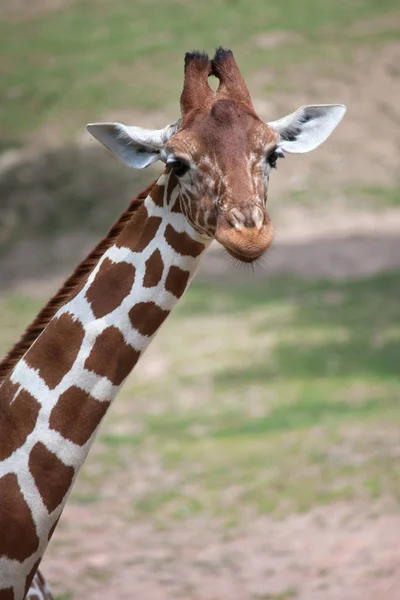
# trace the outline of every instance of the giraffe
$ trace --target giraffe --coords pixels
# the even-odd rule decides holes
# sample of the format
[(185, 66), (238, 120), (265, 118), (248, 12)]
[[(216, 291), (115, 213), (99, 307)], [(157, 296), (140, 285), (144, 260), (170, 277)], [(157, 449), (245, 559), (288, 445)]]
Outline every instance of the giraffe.
[[(160, 130), (148, 130), (116, 123), (92, 123), (87, 126), (89, 132), (128, 167), (143, 168), (159, 160), (166, 165), (157, 181), (135, 199), (106, 236), (80, 265), (41, 312), (0, 365), (0, 600), (50, 600), (51, 594), (38, 568), (78, 473), (94, 440), (102, 419), (125, 380), (171, 311), (187, 289), (208, 246), (214, 238), (237, 260), (251, 264), (265, 253), (273, 242), (274, 229), (266, 208), (269, 177), (278, 160), (288, 153), (305, 153), (317, 147), (331, 134), (346, 112), (342, 104), (304, 106), (282, 119), (265, 124), (256, 114), (249, 92), (231, 51), (218, 48), (212, 61), (204, 52), (186, 53), (180, 119)], [(207, 81), (212, 74), (220, 81), (215, 92)]]

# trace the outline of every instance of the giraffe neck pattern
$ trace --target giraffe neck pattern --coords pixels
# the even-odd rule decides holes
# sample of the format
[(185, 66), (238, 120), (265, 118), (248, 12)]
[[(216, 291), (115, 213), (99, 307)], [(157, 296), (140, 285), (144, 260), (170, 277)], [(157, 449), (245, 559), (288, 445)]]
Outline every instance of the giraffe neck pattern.
[(210, 239), (196, 232), (179, 209), (178, 187), (174, 176), (164, 173), (112, 245), (104, 254), (81, 288), (58, 312), (0, 387), (0, 563), (0, 597), (9, 590), (15, 600), (23, 599), (59, 518), (76, 476), (86, 457), (101, 421), (112, 400), (162, 324), (186, 289), (196, 270)]

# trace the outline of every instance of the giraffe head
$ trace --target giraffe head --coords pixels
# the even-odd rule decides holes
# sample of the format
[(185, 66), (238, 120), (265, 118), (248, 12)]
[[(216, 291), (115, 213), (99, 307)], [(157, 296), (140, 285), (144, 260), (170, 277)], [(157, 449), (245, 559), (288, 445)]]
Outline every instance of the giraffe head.
[[(291, 114), (273, 122), (265, 123), (256, 115), (249, 92), (231, 51), (219, 48), (211, 61), (207, 55), (196, 52), (186, 53), (184, 83), (181, 99), (181, 119), (161, 130), (147, 130), (137, 127), (130, 127), (117, 123), (100, 123), (88, 125), (88, 131), (131, 168), (143, 168), (158, 160), (163, 161), (176, 179), (181, 190), (179, 196), (182, 211), (196, 230), (219, 241), (231, 255), (244, 262), (251, 262), (263, 255), (272, 243), (274, 230), (266, 209), (269, 176), (277, 161), (288, 153), (304, 153), (315, 149), (330, 135), (342, 118), (346, 109), (342, 104), (302, 106)], [(220, 81), (216, 92), (209, 86), (208, 78), (213, 75)]]

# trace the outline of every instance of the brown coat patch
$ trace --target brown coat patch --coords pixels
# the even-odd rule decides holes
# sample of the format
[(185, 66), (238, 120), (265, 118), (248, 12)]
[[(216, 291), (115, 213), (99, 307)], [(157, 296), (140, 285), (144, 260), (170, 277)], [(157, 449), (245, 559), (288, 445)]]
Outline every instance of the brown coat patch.
[(94, 280), (86, 292), (86, 296), (91, 305), (92, 310), (96, 318), (100, 318), (111, 312), (118, 307), (130, 292), (134, 283), (135, 275), (135, 270), (134, 266), (125, 262), (115, 263), (109, 259), (105, 258)]
[(0, 478), (0, 496), (1, 500), (0, 523), (0, 556), (4, 556), (13, 560), (23, 561), (30, 556), (38, 549), (39, 543), (35, 527), (30, 509), (26, 502), (20, 489), (16, 475), (11, 473)]
[(154, 203), (158, 206), (162, 208), (164, 204), (164, 196), (165, 186), (156, 184), (151, 191), (151, 197)]
[(26, 390), (21, 389), (14, 401), (15, 389), (19, 388), (8, 380), (0, 388), (0, 460), (4, 460), (24, 444), (28, 436), (33, 430), (35, 426), (40, 407), (39, 403)]
[(0, 590), (0, 600), (14, 600), (14, 595), (13, 588), (5, 588), (7, 589)]
[(149, 217), (143, 230), (140, 239), (137, 244), (131, 246), (132, 250), (136, 252), (142, 252), (147, 246), (155, 237), (160, 225), (162, 220), (161, 217)]
[(126, 247), (131, 248), (140, 242), (140, 239), (144, 228), (149, 217), (147, 210), (143, 203), (138, 209), (132, 219), (126, 225), (115, 241), (117, 247)]
[(141, 302), (132, 307), (129, 313), (129, 316), (132, 326), (143, 335), (150, 336), (154, 334), (168, 315), (170, 311), (165, 311), (152, 302)]
[(166, 291), (167, 290), (178, 298), (182, 296), (187, 286), (190, 273), (175, 266), (171, 266), (168, 273), (165, 284)]
[(138, 210), (133, 218), (126, 226), (116, 241), (116, 245), (119, 247), (127, 247), (136, 252), (142, 252), (154, 238), (161, 223), (161, 217), (149, 217), (145, 206), (143, 205)]
[(55, 388), (69, 371), (74, 363), (80, 349), (84, 336), (84, 330), (82, 324), (76, 320), (69, 314), (65, 313), (58, 318), (51, 321), (41, 336), (31, 348), (26, 355), (25, 359), (29, 366), (38, 370), (40, 375), (51, 389)]
[(172, 213), (182, 213), (181, 202), (180, 196), (179, 194), (176, 198), (171, 210)]
[(85, 444), (98, 426), (109, 405), (109, 402), (101, 402), (94, 399), (86, 392), (76, 386), (72, 386), (61, 395), (56, 405), (52, 410), (49, 422), (50, 428), (56, 430), (65, 438), (70, 440), (76, 444), (81, 445)]
[(165, 231), (165, 238), (168, 244), (178, 253), (184, 256), (190, 256), (195, 258), (201, 254), (204, 249), (204, 245), (201, 243), (192, 239), (186, 232), (179, 233), (169, 224), (168, 224)]
[(145, 264), (145, 273), (143, 281), (143, 286), (147, 288), (156, 286), (160, 281), (163, 273), (164, 265), (160, 252), (157, 248), (153, 253), (148, 259)]
[[(180, 210), (178, 211), (174, 211), (172, 207), (171, 206), (171, 196), (174, 189), (178, 184), (178, 180), (176, 175), (172, 172), (169, 177), (168, 181), (167, 188), (166, 196), (167, 204), (172, 210), (172, 212), (182, 212)], [(176, 199), (177, 201), (179, 197), (179, 193)]]
[(38, 442), (33, 448), (30, 454), (29, 461), (29, 469), (34, 479), (39, 492), (47, 509), (50, 513), (58, 507), (71, 486), (74, 474), (74, 468), (70, 466), (65, 465), (53, 452), (49, 451), (43, 443)]
[(140, 357), (140, 352), (136, 350), (126, 343), (120, 331), (115, 327), (111, 326), (103, 331), (97, 338), (90, 354), (85, 363), (85, 368), (94, 372), (98, 375), (107, 378), (114, 385), (120, 385), (132, 369)]
[(2, 386), (0, 388), (0, 404), (4, 404), (8, 405), (12, 402), (20, 386), (19, 384), (13, 384), (9, 377), (8, 379), (4, 381)]

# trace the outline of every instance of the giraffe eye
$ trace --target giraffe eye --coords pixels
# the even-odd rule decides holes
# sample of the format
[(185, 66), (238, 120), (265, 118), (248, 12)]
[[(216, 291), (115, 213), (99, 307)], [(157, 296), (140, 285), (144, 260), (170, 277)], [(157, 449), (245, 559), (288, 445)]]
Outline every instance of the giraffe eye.
[(171, 160), (166, 163), (167, 168), (171, 169), (175, 174), (179, 177), (183, 176), (189, 169), (189, 165), (185, 162), (181, 160)]
[(284, 158), (284, 154), (280, 148), (275, 148), (267, 157), (267, 161), (271, 168), (276, 168), (277, 160), (280, 158)]

